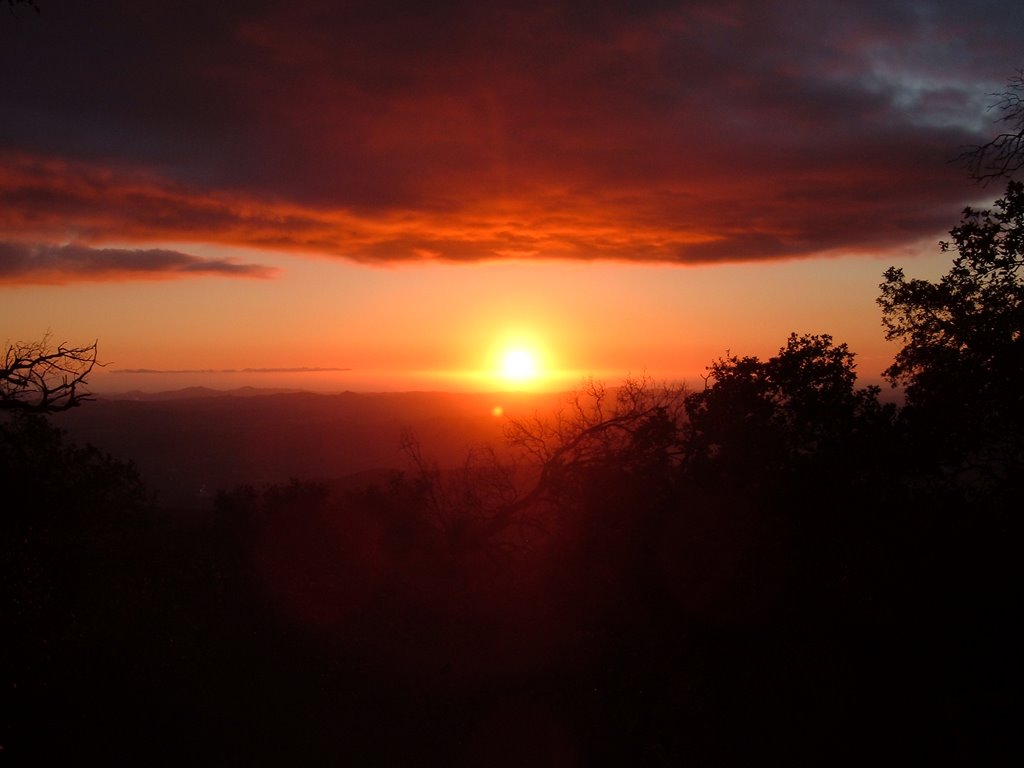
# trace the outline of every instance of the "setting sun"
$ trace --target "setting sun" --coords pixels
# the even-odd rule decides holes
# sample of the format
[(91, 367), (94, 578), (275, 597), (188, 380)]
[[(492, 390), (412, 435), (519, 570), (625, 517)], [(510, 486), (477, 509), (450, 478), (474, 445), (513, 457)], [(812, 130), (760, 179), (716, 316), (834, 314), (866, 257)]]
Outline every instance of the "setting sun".
[(501, 376), (507, 380), (517, 382), (525, 382), (535, 379), (539, 372), (536, 355), (528, 350), (520, 348), (514, 348), (506, 351), (502, 357), (501, 366)]
[(487, 377), (504, 389), (521, 390), (533, 390), (550, 385), (553, 375), (550, 354), (546, 344), (531, 332), (516, 331), (505, 334), (496, 340), (490, 351)]

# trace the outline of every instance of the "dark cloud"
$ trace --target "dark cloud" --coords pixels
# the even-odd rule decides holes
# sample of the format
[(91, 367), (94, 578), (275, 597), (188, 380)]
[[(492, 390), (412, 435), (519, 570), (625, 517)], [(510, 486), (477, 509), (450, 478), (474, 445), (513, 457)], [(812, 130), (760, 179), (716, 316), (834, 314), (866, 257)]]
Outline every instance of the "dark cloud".
[(0, 226), (20, 238), (62, 239), (66, 232), (95, 245), (114, 239), (211, 241), (325, 254), (360, 260), (539, 258), (608, 258), (687, 262), (788, 257), (905, 244), (945, 228), (974, 193), (963, 169), (948, 162), (960, 146), (983, 142), (992, 126), (984, 107), (1019, 66), (1024, 5), (1008, 0), (970, 3), (912, 1), (559, 2), (246, 2), (150, 4), (108, 1), (54, 6), (0, 30), (0, 59), (7, 74), (0, 88)]
[(208, 259), (163, 249), (125, 249), (109, 248), (95, 249), (77, 245), (47, 245), (0, 242), (0, 284), (25, 283), (55, 284), (88, 281), (111, 281), (131, 279), (155, 279), (201, 275), (217, 275), (233, 277), (266, 278), (274, 275), (274, 270), (261, 265), (240, 263), (223, 259)]

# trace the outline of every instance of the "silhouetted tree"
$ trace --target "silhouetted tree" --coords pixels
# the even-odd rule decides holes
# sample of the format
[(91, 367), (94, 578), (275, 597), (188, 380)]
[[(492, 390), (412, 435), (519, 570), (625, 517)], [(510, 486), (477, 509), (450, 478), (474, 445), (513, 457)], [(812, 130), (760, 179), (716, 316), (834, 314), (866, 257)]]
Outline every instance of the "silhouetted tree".
[(0, 665), (3, 693), (0, 708), (15, 716), (0, 723), (5, 751), (12, 756), (30, 756), (53, 746), (46, 744), (83, 717), (73, 709), (84, 703), (76, 697), (86, 689), (77, 683), (110, 660), (127, 646), (130, 629), (139, 617), (132, 612), (150, 583), (141, 577), (142, 531), (150, 520), (151, 498), (132, 465), (118, 461), (92, 447), (76, 446), (40, 415), (16, 412), (0, 415), (0, 487), (4, 492), (0, 510), (0, 610), (4, 623), (4, 657)]
[[(899, 458), (891, 441), (895, 408), (878, 402), (879, 387), (856, 386), (855, 357), (846, 344), (835, 344), (829, 335), (792, 335), (778, 353), (767, 360), (733, 355), (715, 361), (708, 369), (705, 389), (688, 396), (683, 440), (685, 480), (681, 503), (683, 519), (701, 520), (708, 544), (741, 559), (742, 567), (760, 576), (736, 585), (749, 613), (771, 609), (772, 589), (785, 589), (789, 600), (805, 617), (842, 610), (862, 592), (876, 599), (883, 580), (872, 574), (880, 550), (889, 546), (898, 524), (887, 503), (895, 478), (889, 478)], [(690, 512), (693, 507), (716, 509), (715, 516)], [(737, 540), (747, 541), (737, 550)]]
[(870, 442), (892, 417), (892, 411), (878, 404), (878, 387), (856, 388), (855, 357), (845, 344), (834, 345), (829, 335), (792, 335), (777, 355), (764, 362), (756, 357), (732, 355), (714, 362), (708, 369), (705, 389), (686, 397), (687, 422), (684, 440), (686, 473), (699, 482), (726, 482), (735, 486), (761, 487), (813, 467), (854, 470), (847, 462)]
[(578, 488), (578, 482), (589, 473), (614, 471), (645, 475), (677, 465), (679, 458), (678, 436), (684, 409), (685, 388), (681, 386), (657, 386), (647, 379), (628, 379), (618, 388), (610, 389), (595, 381), (589, 381), (583, 389), (572, 396), (564, 407), (548, 418), (509, 419), (505, 431), (506, 439), (540, 468), (540, 476), (528, 497), (554, 500), (571, 496)]
[(905, 416), (918, 435), (918, 448), (942, 471), (970, 484), (1001, 485), (1019, 475), (1024, 457), (1024, 281), (1020, 272), (1024, 261), (1024, 182), (1009, 182), (1004, 196), (995, 202), (994, 211), (966, 208), (960, 225), (951, 230), (952, 243), (942, 243), (943, 252), (954, 248), (957, 254), (949, 272), (936, 282), (906, 278), (902, 269), (891, 268), (885, 272), (880, 299), (887, 338), (903, 344), (885, 373), (893, 385), (905, 386), (907, 406)]
[[(937, 281), (907, 279), (900, 268), (886, 270), (879, 299), (887, 338), (902, 344), (886, 374), (892, 384), (905, 387), (906, 405), (899, 414), (907, 449), (896, 465), (907, 480), (906, 507), (915, 523), (904, 549), (889, 558), (904, 567), (897, 572), (918, 615), (917, 626), (933, 637), (947, 637), (942, 655), (950, 671), (946, 682), (949, 717), (959, 731), (964, 762), (996, 763), (1009, 756), (1013, 728), (1007, 717), (1016, 688), (1005, 671), (1015, 653), (1007, 608), (1015, 598), (1019, 506), (1024, 487), (1024, 228), (1024, 183), (1011, 180), (992, 210), (967, 209), (942, 251), (956, 251), (950, 270)], [(1012, 154), (1020, 168), (1019, 137)]]
[(5, 3), (8, 7), (9, 10), (13, 15), (15, 6), (21, 5), (25, 5), (39, 13), (40, 9), (35, 0), (5, 0)]
[(41, 341), (7, 344), (0, 365), (0, 410), (45, 413), (67, 410), (93, 398), (85, 389), (87, 379), (97, 364), (97, 342), (83, 346), (70, 346), (66, 342), (53, 347), (46, 335)]
[(494, 558), (507, 556), (535, 533), (536, 522), (528, 512), (529, 505), (517, 480), (517, 468), (514, 463), (500, 458), (491, 445), (477, 445), (469, 449), (461, 466), (442, 471), (433, 460), (425, 456), (417, 437), (408, 429), (401, 434), (400, 445), (410, 465), (409, 473), (400, 473), (392, 477), (391, 493), (403, 498), (406, 511), (420, 517), (420, 524), (427, 524), (444, 543), (450, 555), (460, 557), (470, 552), (484, 552)]

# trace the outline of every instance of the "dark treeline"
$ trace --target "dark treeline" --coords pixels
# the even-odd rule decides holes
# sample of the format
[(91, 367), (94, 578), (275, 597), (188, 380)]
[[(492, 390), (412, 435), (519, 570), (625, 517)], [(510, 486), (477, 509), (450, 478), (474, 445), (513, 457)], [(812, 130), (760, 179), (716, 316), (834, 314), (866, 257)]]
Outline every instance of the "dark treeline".
[(206, 515), (183, 516), (159, 509), (130, 466), (69, 442), (41, 416), (13, 410), (0, 424), (0, 484), (3, 512), (3, 755), (18, 765), (81, 757), (144, 764), (744, 765), (773, 758), (813, 764), (1002, 764), (1011, 753), (1015, 590), (1011, 576), (1024, 456), (1024, 283), (1020, 278), (1024, 232), (1024, 185), (1012, 181), (992, 212), (967, 211), (952, 235), (953, 267), (939, 282), (909, 280), (896, 268), (886, 272), (879, 301), (886, 333), (900, 346), (887, 376), (906, 393), (903, 407), (882, 404), (877, 388), (857, 388), (853, 352), (827, 335), (792, 335), (772, 358), (728, 356), (712, 363), (699, 392), (629, 381), (614, 390), (591, 384), (554, 414), (509, 421), (507, 435), (518, 464), (482, 447), (457, 468), (437, 468), (412, 434), (402, 435), (410, 469), (381, 484), (340, 495), (309, 481), (224, 490)]

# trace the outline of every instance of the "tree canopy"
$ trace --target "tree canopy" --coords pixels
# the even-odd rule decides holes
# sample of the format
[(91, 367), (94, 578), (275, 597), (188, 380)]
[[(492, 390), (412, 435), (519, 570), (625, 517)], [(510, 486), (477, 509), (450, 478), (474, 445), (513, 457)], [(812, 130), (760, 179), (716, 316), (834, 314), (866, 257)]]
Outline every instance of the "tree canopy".
[(755, 357), (730, 355), (709, 365), (705, 390), (688, 395), (684, 450), (689, 475), (699, 479), (712, 475), (732, 478), (736, 483), (758, 483), (811, 462), (837, 459), (839, 455), (855, 454), (863, 436), (892, 416), (877, 403), (878, 387), (856, 388), (855, 357), (845, 343), (835, 345), (830, 335), (791, 335), (779, 353), (765, 361)]
[(1024, 262), (1024, 183), (1011, 181), (992, 211), (966, 208), (960, 224), (951, 230), (952, 243), (942, 243), (943, 250), (957, 252), (950, 269), (938, 282), (906, 278), (902, 269), (887, 269), (879, 298), (887, 338), (902, 345), (885, 374), (893, 385), (905, 387), (908, 418), (932, 447), (945, 451), (947, 462), (986, 474), (1002, 474), (1021, 461), (1024, 418), (1024, 283), (1020, 270)]

